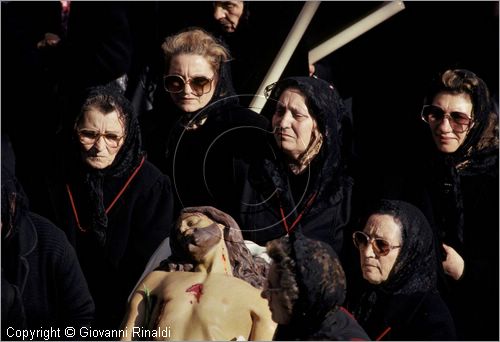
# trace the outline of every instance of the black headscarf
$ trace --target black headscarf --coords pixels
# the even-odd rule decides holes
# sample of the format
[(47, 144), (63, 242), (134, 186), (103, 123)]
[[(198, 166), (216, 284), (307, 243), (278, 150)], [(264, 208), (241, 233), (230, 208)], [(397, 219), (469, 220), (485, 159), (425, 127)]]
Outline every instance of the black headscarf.
[[(325, 81), (312, 77), (291, 77), (282, 80), (270, 86), (270, 99), (277, 101), (282, 93), (288, 88), (297, 88), (305, 95), (308, 108), (317, 122), (319, 130), (323, 137), (323, 145), (309, 167), (318, 172), (311, 172), (312, 185), (309, 192), (316, 192), (316, 205), (311, 209), (311, 213), (318, 212), (325, 207), (331, 206), (336, 197), (331, 193), (341, 193), (343, 184), (343, 177), (347, 170), (347, 160), (349, 159), (350, 147), (343, 143), (347, 141), (342, 125), (347, 123), (348, 113), (338, 92), (332, 85)], [(265, 166), (270, 178), (280, 193), (287, 193), (288, 186), (284, 180), (285, 168), (281, 153), (277, 153), (278, 160), (265, 160)], [(274, 110), (273, 103), (273, 112), (264, 114), (271, 117)], [(285, 201), (287, 197), (281, 196)]]
[[(141, 136), (138, 122), (131, 104), (118, 89), (112, 86), (98, 86), (87, 89), (79, 107), (79, 113), (75, 121), (75, 128), (87, 109), (94, 103), (104, 102), (112, 105), (119, 112), (122, 117), (125, 127), (125, 138), (122, 146), (111, 165), (101, 170), (90, 167), (81, 159), (81, 146), (75, 134), (73, 134), (73, 138), (69, 153), (69, 165), (67, 165), (67, 175), (72, 182), (83, 183), (84, 194), (81, 194), (85, 201), (84, 207), (88, 208), (89, 212), (81, 212), (81, 216), (86, 218), (89, 228), (96, 236), (101, 245), (105, 244), (108, 221), (105, 209), (103, 190), (103, 184), (106, 178), (123, 178), (131, 174), (139, 164), (144, 155), (141, 148)], [(99, 98), (105, 99), (103, 100), (95, 101)]]
[(279, 324), (274, 337), (275, 340), (283, 340), (324, 339), (345, 340), (347, 336), (342, 336), (340, 330), (336, 324), (336, 318), (335, 314), (343, 303), (345, 298), (346, 284), (345, 275), (337, 255), (331, 247), (326, 243), (305, 237), (301, 231), (297, 231), (289, 236), (281, 239), (288, 240), (291, 248), (291, 256), (295, 262), (295, 270), (296, 280), (299, 290), (298, 298), (293, 305), (291, 320), (286, 326)]
[(432, 154), (432, 169), (434, 189), (436, 196), (435, 202), (439, 202), (442, 210), (439, 214), (444, 219), (440, 237), (447, 243), (451, 244), (460, 254), (462, 250), (464, 222), (464, 212), (460, 176), (470, 176), (482, 174), (487, 174), (498, 178), (498, 109), (491, 97), (487, 86), (484, 81), (472, 72), (464, 69), (456, 69), (452, 71), (453, 77), (446, 85), (442, 76), (449, 70), (438, 75), (429, 85), (425, 99), (424, 104), (430, 104), (438, 93), (443, 92), (454, 94), (467, 94), (471, 97), (473, 118), (474, 123), (460, 147), (454, 153), (443, 153), (434, 148)]
[(432, 230), (426, 218), (418, 208), (406, 202), (393, 200), (382, 200), (370, 210), (368, 217), (374, 214), (390, 215), (400, 224), (402, 241), (398, 256), (388, 278), (380, 284), (372, 286), (363, 296), (361, 305), (356, 316), (361, 323), (369, 316), (377, 302), (377, 296), (381, 294), (390, 296), (397, 295), (409, 295), (417, 293), (437, 292), (437, 259), (434, 239)]

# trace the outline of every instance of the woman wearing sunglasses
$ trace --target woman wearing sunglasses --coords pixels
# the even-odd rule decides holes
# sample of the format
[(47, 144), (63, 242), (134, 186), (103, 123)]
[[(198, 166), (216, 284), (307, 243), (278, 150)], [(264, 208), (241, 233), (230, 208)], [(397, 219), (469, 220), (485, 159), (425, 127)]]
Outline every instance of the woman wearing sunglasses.
[(60, 172), (52, 174), (49, 188), (54, 221), (64, 230), (70, 242), (75, 248), (96, 307), (96, 320), (93, 327), (113, 329), (118, 327), (124, 313), (128, 295), (133, 288), (155, 248), (168, 235), (171, 222), (173, 205), (170, 179), (161, 173), (155, 166), (147, 161), (141, 146), (141, 137), (138, 123), (130, 103), (119, 90), (109, 86), (100, 86), (89, 89), (81, 100), (71, 135), (64, 143)]
[[(462, 69), (445, 71), (432, 81), (426, 95), (421, 115), (423, 120), (429, 125), (429, 131), (434, 143), (422, 164), (424, 168), (420, 174), (409, 182), (416, 191), (415, 202), (424, 212), (435, 229), (440, 248), (444, 282), (442, 288), (456, 322), (458, 338), (469, 340), (498, 340), (498, 323), (499, 249), (498, 240), (499, 236), (498, 119), (498, 110), (484, 81), (471, 71)], [(478, 302), (488, 315), (470, 315), (471, 311), (477, 308)]]
[(360, 264), (362, 276), (370, 284), (362, 295), (359, 303), (355, 309), (355, 316), (373, 340), (452, 340), (456, 338), (454, 324), (447, 306), (439, 294), (437, 288), (437, 257), (435, 251), (433, 233), (425, 217), (420, 210), (406, 202), (399, 201), (381, 200), (370, 212), (363, 231), (353, 232), (353, 243), (359, 250)]
[(250, 154), (260, 150), (259, 143), (267, 125), (267, 119), (248, 109), (241, 107), (232, 85), (230, 71), (230, 51), (211, 35), (199, 28), (190, 28), (184, 31), (166, 38), (162, 46), (165, 58), (165, 65), (162, 83), (164, 94), (167, 95), (165, 107), (156, 110), (157, 118), (143, 121), (144, 134), (148, 140), (147, 145), (148, 154), (153, 160), (172, 180), (175, 190), (176, 212), (184, 207), (191, 206), (210, 205), (232, 213), (231, 207), (235, 202), (237, 188), (235, 184), (236, 166)]

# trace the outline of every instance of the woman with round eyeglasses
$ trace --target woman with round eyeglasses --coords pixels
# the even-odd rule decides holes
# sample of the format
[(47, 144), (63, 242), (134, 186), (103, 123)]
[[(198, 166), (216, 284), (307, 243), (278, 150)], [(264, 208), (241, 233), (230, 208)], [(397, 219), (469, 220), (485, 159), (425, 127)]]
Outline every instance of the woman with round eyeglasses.
[(173, 200), (170, 180), (148, 161), (141, 147), (141, 137), (138, 123), (130, 103), (119, 90), (109, 86), (98, 86), (87, 90), (80, 104), (71, 137), (64, 146), (60, 171), (50, 176), (50, 201), (53, 213), (50, 217), (64, 230), (70, 242), (75, 248), (96, 307), (96, 320), (93, 327), (113, 329), (118, 327), (124, 315), (128, 295), (139, 278), (151, 255), (162, 240), (168, 236), (172, 218)]
[(353, 243), (359, 249), (360, 265), (363, 278), (369, 283), (361, 297), (354, 312), (357, 319), (373, 340), (452, 340), (456, 339), (454, 323), (448, 308), (437, 290), (437, 260), (432, 229), (421, 211), (409, 203), (392, 200), (381, 200), (370, 211), (363, 230), (353, 232)]
[(259, 146), (265, 142), (264, 136), (268, 121), (262, 116), (246, 108), (241, 107), (231, 81), (230, 64), (231, 56), (227, 48), (213, 36), (199, 28), (189, 28), (177, 34), (167, 37), (162, 46), (165, 58), (165, 65), (162, 83), (165, 99), (164, 107), (156, 107), (152, 116), (143, 118), (142, 125), (146, 143), (146, 149), (153, 162), (165, 173), (169, 175), (173, 183), (175, 194), (176, 212), (184, 207), (211, 205), (227, 212), (233, 212), (232, 208), (237, 202), (236, 171), (244, 159), (262, 150)]
[[(495, 340), (499, 339), (498, 328), (499, 247), (498, 242), (499, 213), (498, 140), (498, 109), (485, 82), (473, 72), (463, 69), (450, 69), (441, 73), (431, 82), (426, 94), (421, 115), (423, 120), (428, 123), (433, 145), (422, 164), (424, 167), (416, 179), (411, 180), (414, 191), (415, 202), (424, 212), (435, 229), (439, 243), (443, 272), (441, 288), (445, 294), (458, 329), (458, 339)], [(469, 313), (477, 307), (480, 302), (484, 310), (496, 314), (480, 317)], [(471, 292), (478, 295), (470, 297)]]

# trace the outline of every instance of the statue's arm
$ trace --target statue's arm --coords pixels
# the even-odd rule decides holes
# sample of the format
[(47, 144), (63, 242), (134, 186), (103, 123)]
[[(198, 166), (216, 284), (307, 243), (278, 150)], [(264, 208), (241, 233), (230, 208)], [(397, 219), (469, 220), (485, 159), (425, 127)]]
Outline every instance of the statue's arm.
[(254, 303), (254, 307), (251, 313), (253, 322), (252, 326), (252, 330), (250, 335), (249, 340), (260, 341), (272, 341), (274, 333), (277, 325), (272, 319), (267, 300), (263, 299), (260, 295), (260, 291), (258, 291), (256, 298), (253, 298), (252, 301)]
[(156, 272), (151, 272), (142, 283), (138, 285), (130, 300), (126, 314), (122, 322), (121, 328), (128, 332), (123, 336), (122, 340), (132, 340), (133, 336), (133, 327), (139, 327), (148, 328), (150, 323), (153, 301), (153, 290), (157, 287), (162, 275)]

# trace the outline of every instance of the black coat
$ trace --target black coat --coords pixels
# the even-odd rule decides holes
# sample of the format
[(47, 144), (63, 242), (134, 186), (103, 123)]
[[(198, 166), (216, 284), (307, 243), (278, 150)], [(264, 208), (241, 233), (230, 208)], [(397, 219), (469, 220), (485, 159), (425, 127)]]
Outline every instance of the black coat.
[(381, 200), (368, 214), (388, 215), (398, 222), (401, 229), (401, 245), (399, 252), (387, 278), (379, 284), (367, 286), (361, 298), (355, 313), (356, 318), (365, 329), (372, 339), (405, 340), (456, 340), (455, 326), (448, 308), (439, 293), (437, 279), (438, 262), (433, 231), (423, 213), (416, 207), (406, 202), (391, 200)]
[[(461, 279), (457, 281), (446, 275), (439, 263), (439, 289), (453, 316), (457, 328), (458, 338), (481, 340), (498, 340), (499, 300), (499, 215), (499, 193), (498, 158), (492, 156), (498, 155), (498, 149), (492, 152), (491, 159), (496, 160), (491, 167), (481, 171), (470, 172), (459, 172), (455, 181), (447, 180), (446, 172), (453, 171), (452, 167), (444, 168), (442, 159), (433, 152), (429, 151), (425, 159), (411, 164), (413, 168), (401, 172), (405, 177), (393, 177), (391, 181), (393, 190), (387, 187), (385, 197), (405, 199), (419, 207), (433, 227), (441, 262), (444, 258), (444, 252), (440, 244), (445, 243), (455, 249), (464, 258), (464, 273)], [(455, 203), (454, 192), (450, 185), (454, 183), (458, 185), (462, 210)], [(455, 228), (461, 211), (463, 220), (462, 230), (463, 238), (461, 242)], [(470, 315), (477, 310), (478, 304), (487, 315)]]
[[(300, 215), (296, 229), (300, 226), (303, 233), (308, 237), (323, 241), (331, 245), (337, 253), (341, 254), (344, 242), (344, 232), (350, 219), (351, 207), (351, 197), (353, 181), (350, 177), (339, 177), (337, 188), (332, 188), (327, 197), (320, 199), (314, 198), (309, 206), (307, 204), (316, 190), (312, 184), (307, 184), (308, 173), (296, 176), (290, 172), (284, 172), (282, 180), (285, 184), (290, 184), (287, 193), (283, 193), (280, 197), (273, 194), (276, 189), (272, 181), (266, 177), (266, 170), (272, 170), (273, 165), (268, 163), (264, 164), (259, 163), (253, 165), (250, 169), (248, 178), (243, 190), (239, 214), (234, 216), (239, 218), (243, 233), (245, 238), (262, 245), (271, 240), (281, 237), (287, 233), (280, 208), (284, 207), (284, 212), (289, 228)], [(314, 161), (311, 170), (311, 174), (315, 173), (316, 167), (321, 161)]]
[[(484, 340), (498, 340), (499, 300), (499, 215), (499, 193), (498, 160), (497, 164), (491, 168), (492, 172), (484, 172), (475, 174), (467, 173), (459, 175), (460, 192), (463, 205), (463, 238), (462, 242), (450, 229), (457, 216), (451, 200), (442, 185), (436, 178), (435, 166), (429, 166), (423, 173), (426, 177), (420, 182), (421, 186), (413, 189), (413, 195), (416, 203), (420, 205), (434, 228), (438, 241), (452, 246), (464, 259), (464, 272), (462, 278), (456, 281), (445, 275), (441, 276), (440, 288), (456, 322), (458, 338)], [(479, 306), (488, 315), (471, 315)]]
[[(91, 292), (95, 300), (97, 324), (111, 328), (117, 328), (124, 315), (128, 297), (144, 269), (151, 255), (164, 238), (168, 236), (172, 219), (172, 203), (170, 179), (146, 160), (134, 178), (107, 215), (108, 221), (105, 244), (101, 245), (92, 231), (82, 232), (78, 227), (65, 184), (61, 182), (55, 182), (51, 188), (52, 201), (59, 225), (63, 228), (76, 250)], [(76, 209), (85, 230), (85, 218), (89, 213), (89, 209), (84, 205), (85, 192), (81, 178), (73, 178), (69, 183)], [(125, 184), (130, 174), (119, 177), (105, 177), (103, 183), (103, 201), (107, 208)]]
[(283, 157), (283, 153), (276, 144), (272, 135), (269, 142), (273, 149), (273, 153), (264, 154), (251, 165), (239, 205), (239, 211), (232, 214), (238, 221), (245, 237), (259, 244), (264, 244), (268, 241), (284, 235), (288, 232), (300, 228), (305, 236), (327, 242), (340, 256), (344, 242), (344, 231), (351, 217), (351, 197), (353, 182), (347, 171), (347, 149), (344, 121), (347, 112), (336, 89), (325, 81), (308, 77), (293, 77), (280, 81), (273, 89), (270, 97), (276, 100), (285, 89), (291, 87), (298, 88), (306, 96), (309, 110), (317, 121), (319, 130), (323, 137), (323, 143), (319, 152), (303, 172), (298, 175), (292, 173)]
[[(71, 326), (77, 329), (83, 326), (90, 326), (94, 317), (94, 304), (75, 252), (63, 232), (48, 220), (36, 214), (28, 212), (19, 218), (16, 228), (16, 233), (9, 241), (3, 241), (2, 248), (2, 339), (17, 339), (7, 330), (8, 326), (17, 329), (63, 328)], [(51, 340), (59, 340), (67, 338), (62, 334), (58, 336), (52, 335)]]
[(441, 296), (436, 293), (427, 292), (408, 295), (385, 295), (381, 292), (377, 292), (377, 300), (376, 305), (368, 320), (360, 322), (372, 340), (388, 340), (395, 341), (399, 340), (428, 341), (456, 340), (455, 327), (449, 311)]
[(177, 125), (169, 139), (167, 150), (167, 166), (166, 173), (170, 176), (176, 192), (176, 204), (178, 209), (194, 206), (213, 206), (227, 212), (233, 212), (236, 204), (241, 195), (243, 181), (245, 177), (247, 166), (254, 157), (261, 153), (266, 141), (267, 120), (263, 117), (248, 109), (235, 105), (229, 105), (222, 108), (215, 115), (211, 115), (203, 125), (195, 130), (186, 130), (181, 126)]

